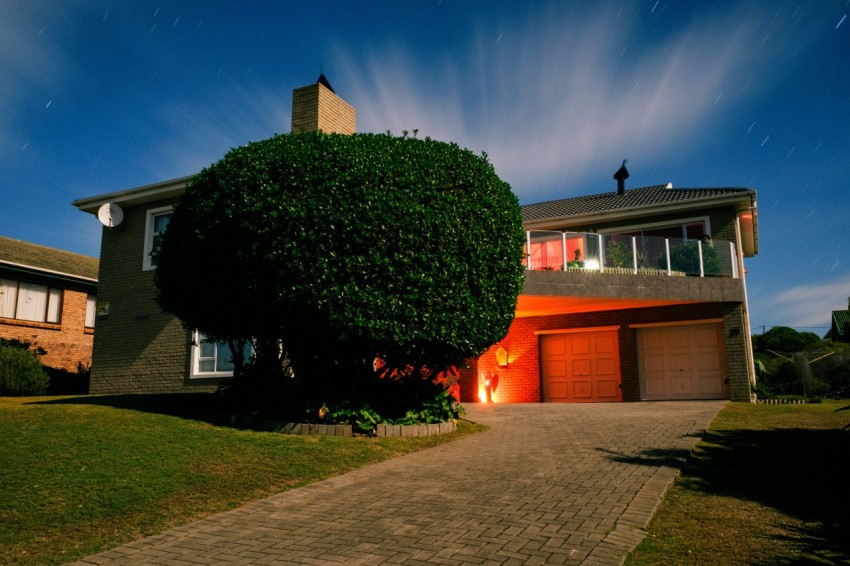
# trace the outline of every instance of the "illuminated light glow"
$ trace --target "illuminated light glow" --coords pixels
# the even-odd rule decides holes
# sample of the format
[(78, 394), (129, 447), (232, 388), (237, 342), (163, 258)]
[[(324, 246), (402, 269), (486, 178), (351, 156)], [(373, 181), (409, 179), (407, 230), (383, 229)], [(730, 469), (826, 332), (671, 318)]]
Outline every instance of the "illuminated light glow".
[(496, 360), (499, 367), (506, 367), (508, 364), (508, 352), (504, 348), (500, 346), (495, 353)]
[(598, 270), (600, 266), (598, 260), (594, 259), (590, 259), (586, 261), (585, 262), (585, 266), (584, 264), (585, 269), (594, 270)]

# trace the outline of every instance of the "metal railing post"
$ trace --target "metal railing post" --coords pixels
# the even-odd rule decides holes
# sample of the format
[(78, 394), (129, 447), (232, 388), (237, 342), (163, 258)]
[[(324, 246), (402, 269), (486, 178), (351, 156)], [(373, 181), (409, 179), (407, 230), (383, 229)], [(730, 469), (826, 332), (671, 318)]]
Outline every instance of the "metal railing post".
[(632, 241), (633, 261), (633, 273), (636, 274), (638, 273), (638, 258), (637, 253), (636, 236), (631, 237)]
[(670, 276), (672, 275), (671, 262), (670, 252), (669, 239), (665, 238), (666, 261), (667, 263), (667, 275)]
[(566, 233), (561, 231), (562, 237), (562, 270), (567, 272), (567, 256)]
[(526, 267), (529, 270), (533, 270), (531, 255), (531, 231), (527, 231), (526, 234), (527, 256)]
[(599, 249), (599, 253), (600, 273), (605, 273), (605, 258), (603, 244), (603, 238), (602, 234), (597, 234), (598, 243)]
[(702, 246), (702, 241), (697, 239), (698, 249), (699, 261), (700, 277), (704, 277), (705, 275), (703, 255)]

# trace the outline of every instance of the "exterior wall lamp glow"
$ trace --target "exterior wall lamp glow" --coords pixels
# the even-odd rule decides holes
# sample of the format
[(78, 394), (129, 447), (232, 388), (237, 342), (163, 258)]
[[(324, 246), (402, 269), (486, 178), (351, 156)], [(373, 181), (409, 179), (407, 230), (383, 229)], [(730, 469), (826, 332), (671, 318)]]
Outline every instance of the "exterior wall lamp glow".
[(495, 353), (497, 364), (500, 368), (506, 368), (508, 365), (508, 352), (504, 348), (500, 346)]

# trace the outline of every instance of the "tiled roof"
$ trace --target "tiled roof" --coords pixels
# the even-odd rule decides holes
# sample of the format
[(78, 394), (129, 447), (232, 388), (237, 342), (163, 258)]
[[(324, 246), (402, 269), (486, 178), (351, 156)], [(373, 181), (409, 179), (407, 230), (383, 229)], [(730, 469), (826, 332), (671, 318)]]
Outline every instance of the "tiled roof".
[(836, 328), (840, 337), (844, 334), (844, 329), (846, 325), (850, 325), (850, 310), (844, 310), (840, 311), (832, 311), (833, 320)]
[(731, 195), (744, 195), (753, 192), (744, 188), (684, 188), (678, 189), (668, 188), (665, 184), (649, 187), (627, 190), (621, 195), (615, 192), (576, 197), (526, 205), (521, 207), (523, 220), (527, 221), (578, 215), (609, 212), (653, 206), (666, 203), (684, 203)]
[(92, 257), (0, 236), (0, 264), (11, 264), (28, 268), (37, 271), (43, 271), (83, 279), (96, 281), (98, 277), (99, 260)]

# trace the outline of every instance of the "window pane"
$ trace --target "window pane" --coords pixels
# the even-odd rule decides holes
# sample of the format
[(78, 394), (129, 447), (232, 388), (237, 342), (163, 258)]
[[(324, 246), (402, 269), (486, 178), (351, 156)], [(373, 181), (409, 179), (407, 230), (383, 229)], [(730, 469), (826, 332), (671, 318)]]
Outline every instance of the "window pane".
[(155, 267), (156, 263), (153, 256), (157, 253), (161, 245), (161, 238), (170, 221), (171, 212), (159, 214), (153, 216), (152, 228), (150, 247), (150, 254), (149, 258), (151, 267)]
[(18, 285), (17, 281), (5, 279), (0, 279), (0, 317), (15, 318), (15, 310), (17, 301)]
[(700, 221), (699, 222), (691, 223), (686, 225), (686, 232), (688, 240), (694, 240), (701, 239), (705, 235), (704, 222)]
[(161, 214), (154, 217), (154, 234), (158, 235), (164, 232), (170, 220), (171, 213), (164, 213), (166, 214)]
[(17, 306), (17, 318), (23, 320), (28, 320), (40, 322), (44, 322), (47, 308), (48, 288), (45, 286), (21, 282), (19, 288)]
[(87, 298), (86, 310), (85, 323), (85, 327), (91, 328), (95, 326), (96, 310), (96, 296), (92, 295), (88, 295)]
[(233, 356), (230, 347), (224, 342), (218, 342), (216, 345), (217, 352), (216, 359), (216, 371), (227, 371), (232, 372), (234, 369), (234, 365), (232, 361)]
[(51, 288), (49, 291), (46, 322), (59, 323), (61, 318), (62, 300), (62, 289), (55, 289)]
[(203, 360), (199, 361), (199, 372), (211, 372), (215, 371), (215, 360), (211, 359), (206, 359), (208, 360)]
[(215, 357), (215, 343), (206, 340), (206, 339), (203, 335), (199, 335), (200, 343), (200, 358), (209, 358), (211, 359)]

